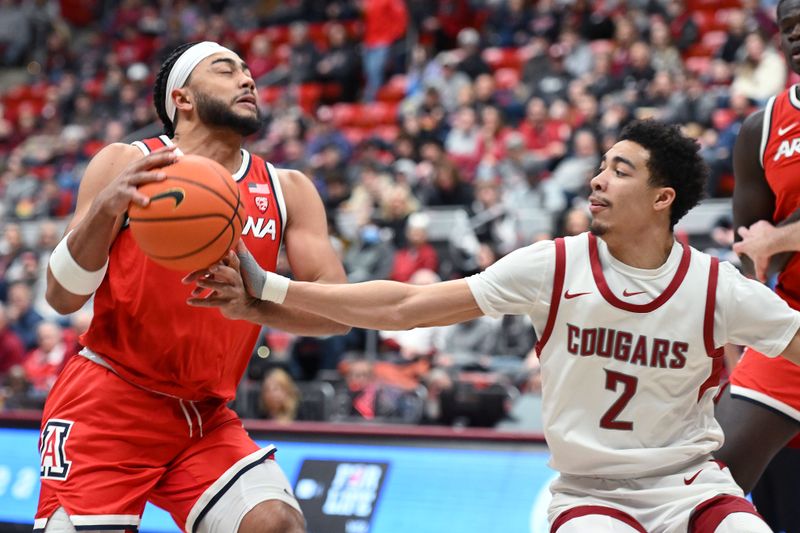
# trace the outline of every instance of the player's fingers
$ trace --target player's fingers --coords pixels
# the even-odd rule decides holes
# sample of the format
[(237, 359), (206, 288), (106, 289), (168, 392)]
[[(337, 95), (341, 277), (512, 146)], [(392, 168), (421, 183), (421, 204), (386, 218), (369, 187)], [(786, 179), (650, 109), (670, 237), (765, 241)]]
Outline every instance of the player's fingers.
[(736, 242), (738, 243), (734, 243), (732, 248), (735, 253), (737, 254), (741, 254), (745, 252), (745, 244), (742, 242)]
[(228, 256), (229, 264), (230, 268), (238, 272), (240, 271), (240, 262), (238, 257), (236, 253), (232, 250), (228, 252)]
[(737, 229), (737, 233), (743, 238), (747, 237), (750, 233), (750, 231), (747, 227), (743, 226), (741, 226)]
[(231, 282), (216, 278), (201, 278), (196, 281), (197, 286), (202, 288), (209, 289), (219, 290), (224, 289), (231, 286)]
[(150, 198), (142, 193), (138, 192), (138, 190), (134, 188), (130, 188), (130, 196), (131, 194), (130, 202), (139, 206), (146, 207), (150, 202)]
[(147, 183), (162, 181), (166, 179), (167, 175), (161, 171), (142, 171), (131, 174), (127, 182), (132, 186), (140, 186)]
[(134, 171), (147, 170), (167, 166), (177, 161), (179, 156), (176, 152), (177, 146), (174, 145), (161, 148), (134, 162), (130, 168)]
[(238, 271), (229, 266), (225, 266), (221, 264), (211, 266), (209, 270), (213, 273), (214, 279), (224, 282), (229, 285), (233, 283), (240, 278)]
[(182, 279), (183, 284), (190, 284), (198, 279), (212, 275), (208, 269), (202, 269), (191, 272)]
[(228, 299), (216, 297), (209, 297), (207, 298), (189, 298), (185, 301), (188, 305), (198, 307), (220, 307), (229, 303)]

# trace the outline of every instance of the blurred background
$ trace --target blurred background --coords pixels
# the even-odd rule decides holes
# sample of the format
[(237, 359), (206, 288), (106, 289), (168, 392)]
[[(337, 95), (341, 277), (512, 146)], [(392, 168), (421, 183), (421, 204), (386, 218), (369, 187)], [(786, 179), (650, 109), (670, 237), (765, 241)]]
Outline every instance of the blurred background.
[[(109, 142), (130, 142), (162, 133), (152, 102), (152, 86), (161, 63), (174, 47), (187, 41), (214, 40), (241, 54), (256, 77), (264, 120), (262, 130), (248, 139), (247, 148), (279, 167), (299, 169), (312, 179), (325, 203), (331, 239), (352, 281), (387, 279), (424, 284), (478, 273), (511, 250), (541, 240), (586, 231), (588, 180), (623, 126), (632, 119), (650, 117), (681, 125), (700, 145), (711, 170), (706, 199), (677, 225), (677, 238), (733, 263), (730, 195), (734, 185), (730, 153), (743, 119), (795, 80), (778, 49), (775, 0), (251, 0), (0, 0), (0, 408), (6, 419), (31, 427), (60, 369), (80, 348), (78, 337), (91, 320), (91, 305), (70, 316), (58, 316), (44, 301), (46, 262), (73, 210), (80, 179), (90, 158)], [(387, 427), (389, 442), (414, 434), (436, 449), (460, 429), (467, 442), (499, 453), (509, 447), (546, 458), (540, 434), (538, 361), (531, 351), (537, 338), (527, 317), (482, 318), (460, 325), (400, 332), (354, 330), (346, 336), (307, 339), (265, 327), (233, 406), (243, 418), (272, 421), (248, 426), (269, 436), (284, 431), (288, 441), (317, 438), (322, 423), (366, 441)], [(27, 479), (12, 467), (0, 466), (0, 500)], [(341, 531), (397, 531), (399, 527), (358, 522), (343, 522)], [(298, 483), (303, 461), (288, 469)], [(739, 348), (728, 346), (728, 361), (735, 363)], [(308, 498), (318, 493), (306, 482)], [(278, 270), (291, 275), (284, 260)]]

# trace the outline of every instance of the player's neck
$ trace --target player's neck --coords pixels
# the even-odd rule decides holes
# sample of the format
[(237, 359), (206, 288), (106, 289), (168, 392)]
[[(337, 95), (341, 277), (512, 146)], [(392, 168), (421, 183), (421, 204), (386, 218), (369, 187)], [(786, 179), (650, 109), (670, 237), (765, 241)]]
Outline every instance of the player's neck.
[(183, 153), (201, 155), (216, 161), (225, 167), (233, 174), (240, 168), (242, 160), (241, 150), (242, 137), (236, 133), (220, 129), (212, 129), (195, 127), (188, 130), (182, 129), (180, 123), (172, 139), (173, 143), (177, 145)]
[(655, 231), (640, 233), (636, 236), (619, 234), (601, 236), (607, 245), (609, 253), (617, 260), (631, 267), (651, 270), (656, 269), (665, 264), (669, 257), (674, 243), (674, 237), (672, 231)]

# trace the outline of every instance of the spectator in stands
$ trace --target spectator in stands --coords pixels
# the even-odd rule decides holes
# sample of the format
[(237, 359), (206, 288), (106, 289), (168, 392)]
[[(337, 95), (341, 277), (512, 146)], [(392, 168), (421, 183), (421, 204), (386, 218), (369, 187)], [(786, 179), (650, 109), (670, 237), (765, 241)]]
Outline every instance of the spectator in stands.
[(660, 19), (653, 20), (650, 30), (650, 43), (651, 59), (650, 64), (655, 71), (668, 71), (672, 76), (682, 74), (684, 68), (680, 53), (677, 48), (673, 45), (669, 28), (665, 22)]
[(455, 52), (447, 51), (439, 54), (436, 59), (439, 65), (439, 76), (429, 78), (427, 82), (430, 87), (434, 87), (438, 92), (442, 102), (448, 112), (453, 112), (456, 108), (458, 104), (458, 98), (462, 91), (471, 84), (470, 78), (464, 72), (457, 70), (459, 62), (458, 58)]
[(327, 28), (326, 33), (328, 41), (328, 48), (323, 52), (317, 68), (320, 81), (337, 84), (339, 88), (337, 101), (353, 102), (357, 99), (360, 83), (361, 67), (360, 58), (354, 46), (349, 40), (345, 27), (339, 23), (332, 23)]
[(763, 105), (768, 98), (778, 93), (784, 88), (787, 76), (785, 63), (779, 54), (765, 42), (763, 37), (759, 33), (753, 32), (746, 37), (744, 45), (745, 56), (739, 61), (733, 81), (730, 88), (731, 93), (740, 93), (754, 101), (759, 105)]
[(488, 35), (488, 45), (504, 48), (515, 48), (524, 44), (529, 40), (530, 32), (530, 26), (532, 18), (531, 10), (526, 0), (508, 0), (500, 3), (500, 7), (492, 10), (484, 30)]
[(417, 210), (419, 206), (409, 187), (406, 183), (396, 183), (390, 187), (383, 199), (377, 224), (392, 231), (392, 244), (398, 250), (407, 247), (406, 231), (409, 216)]
[(316, 165), (315, 159), (323, 149), (331, 145), (335, 145), (338, 149), (343, 161), (349, 160), (352, 154), (353, 149), (350, 143), (339, 128), (334, 125), (333, 118), (334, 118), (332, 109), (328, 105), (323, 105), (318, 108), (316, 112), (316, 121), (310, 130), (307, 135), (307, 156), (312, 167)]
[(730, 99), (730, 109), (732, 114), (729, 123), (718, 133), (716, 144), (708, 150), (704, 150), (701, 154), (708, 164), (710, 169), (709, 177), (706, 184), (709, 195), (713, 197), (719, 194), (719, 186), (721, 179), (726, 175), (733, 174), (733, 151), (735, 143), (744, 121), (754, 108), (748, 98), (742, 94), (732, 92)]
[(483, 243), (487, 243), (494, 249), (498, 249), (503, 253), (507, 253), (517, 247), (516, 231), (514, 225), (514, 220), (504, 200), (503, 190), (499, 182), (495, 179), (480, 179), (475, 182), (475, 200), (470, 207), (472, 216), (470, 223), (478, 240)]
[(36, 331), (37, 345), (26, 357), (22, 365), (25, 371), (26, 379), (32, 384), (32, 393), (42, 398), (47, 395), (61, 370), (71, 356), (75, 355), (74, 346), (68, 346), (64, 339), (62, 328), (56, 322), (43, 321), (38, 324)]
[(456, 166), (448, 160), (444, 160), (434, 165), (432, 182), (423, 186), (419, 193), (423, 204), (427, 206), (434, 206), (465, 207), (470, 205), (474, 199), (472, 188), (462, 178)]
[(612, 57), (610, 53), (601, 53), (594, 56), (594, 62), (592, 70), (581, 77), (587, 85), (587, 90), (599, 100), (603, 97), (618, 90), (620, 86), (620, 82), (617, 76), (613, 74), (612, 69), (613, 65), (612, 61)]
[(567, 156), (560, 161), (554, 170), (550, 179), (555, 184), (566, 194), (569, 200), (582, 194), (587, 188), (590, 180), (600, 161), (600, 154), (597, 139), (592, 131), (584, 128), (575, 132), (572, 139), (571, 148)]
[(408, 14), (403, 0), (361, 0), (364, 20), (363, 55), (363, 70), (366, 83), (363, 96), (364, 102), (371, 102), (375, 100), (378, 90), (383, 83), (386, 65), (389, 60), (392, 45), (406, 34)]
[(31, 20), (30, 6), (16, 0), (1, 0), (0, 5), (0, 49), (3, 53), (0, 65), (7, 67), (12, 67), (20, 65), (27, 54), (31, 38), (30, 24)]
[[(249, 50), (245, 58), (254, 79), (259, 83), (263, 83), (267, 81), (274, 83), (282, 77), (276, 70), (280, 65), (276, 52), (273, 49), (269, 37), (265, 34), (256, 34), (251, 42)], [(283, 68), (283, 76), (288, 74)]]
[(694, 12), (686, 8), (685, 0), (669, 0), (667, 4), (667, 12), (670, 22), (670, 31), (672, 40), (680, 51), (684, 52), (693, 44), (698, 41), (700, 35), (700, 31), (697, 23), (694, 18)]
[(6, 305), (0, 302), (0, 381), (1, 383), (12, 367), (22, 363), (25, 358), (25, 349), (23, 344), (18, 335), (9, 327), (9, 323)]
[(533, 78), (525, 81), (531, 85), (533, 96), (543, 99), (546, 103), (551, 104), (558, 99), (566, 99), (567, 95), (567, 89), (572, 78), (565, 65), (565, 57), (568, 50), (563, 45), (557, 43), (548, 47), (547, 61), (544, 68), (535, 74)]
[(477, 116), (474, 109), (467, 106), (462, 106), (452, 114), (452, 126), (445, 140), (445, 149), (448, 156), (466, 176), (473, 176), (480, 160), (481, 150), (481, 132), (477, 122)]
[(387, 279), (391, 272), (393, 265), (394, 248), (389, 239), (385, 238), (379, 227), (367, 219), (359, 227), (356, 240), (352, 243), (345, 254), (343, 263), (347, 272), (348, 281), (352, 283), (380, 279)]
[(621, 76), (623, 87), (628, 90), (636, 92), (636, 97), (641, 98), (646, 92), (649, 84), (652, 82), (655, 75), (655, 71), (651, 65), (651, 57), (649, 45), (642, 41), (637, 41), (631, 45), (628, 65), (624, 68)]
[(724, 42), (717, 52), (715, 56), (729, 63), (733, 63), (737, 60), (739, 52), (745, 41), (748, 31), (748, 18), (744, 11), (740, 9), (731, 9), (727, 17), (727, 27), (726, 38)]
[(30, 250), (24, 243), (22, 238), (21, 227), (17, 224), (7, 223), (3, 231), (3, 238), (0, 242), (0, 301), (5, 300), (9, 281), (8, 273), (20, 270), (23, 261), (22, 256)]
[(576, 206), (565, 212), (561, 226), (561, 236), (574, 236), (588, 231), (591, 223), (591, 218), (586, 207), (584, 206)]
[[(554, 180), (546, 178), (547, 161), (540, 159), (526, 148), (523, 136), (518, 132), (513, 132), (506, 139), (506, 157), (500, 161), (496, 168), (496, 173), (501, 181), (505, 201), (511, 209), (524, 208), (541, 209), (552, 215), (561, 212), (566, 204), (565, 194)], [(490, 174), (480, 173), (481, 178), (488, 178)]]
[(351, 196), (343, 206), (345, 210), (358, 213), (370, 213), (381, 206), (384, 198), (391, 186), (391, 179), (388, 174), (383, 169), (379, 163), (372, 161), (366, 161), (361, 167), (356, 179), (357, 184), (354, 187)]
[(578, 78), (587, 72), (591, 70), (594, 60), (591, 48), (588, 44), (574, 28), (567, 27), (560, 34), (558, 43), (562, 48), (564, 53), (564, 57), (563, 61), (565, 69), (571, 78)]
[(520, 124), (518, 129), (525, 139), (526, 148), (532, 151), (539, 159), (547, 161), (548, 165), (566, 153), (566, 142), (569, 137), (570, 131), (569, 125), (563, 122), (551, 119), (548, 115), (547, 105), (543, 99), (534, 97), (527, 103), (525, 118)]
[(301, 84), (316, 81), (318, 77), (316, 66), (319, 62), (320, 54), (318, 49), (309, 36), (309, 31), (307, 23), (298, 21), (291, 24), (289, 35), (290, 52), (289, 59), (289, 81), (294, 84)]
[(453, 49), (456, 43), (461, 44), (459, 40), (462, 31), (473, 24), (473, 12), (470, 0), (438, 0), (434, 5), (432, 16), (426, 18), (423, 22), (423, 27), (426, 32), (433, 33), (434, 45), (437, 51)]
[(466, 74), (474, 81), (480, 74), (490, 74), (491, 70), (489, 66), (483, 58), (480, 46), (480, 34), (473, 28), (465, 28), (458, 32), (457, 40), (458, 46), (456, 52), (460, 58), (458, 69)]
[(261, 417), (281, 423), (290, 423), (296, 419), (300, 398), (299, 390), (290, 375), (282, 368), (276, 367), (266, 373), (262, 381), (259, 406)]
[(395, 251), (391, 279), (404, 282), (409, 281), (416, 272), (425, 269), (436, 272), (439, 265), (438, 255), (435, 249), (428, 241), (428, 233), (429, 217), (423, 213), (413, 213), (408, 216), (405, 231), (406, 241), (405, 245)]
[(37, 344), (36, 333), (37, 327), (44, 318), (32, 307), (32, 296), (31, 289), (27, 283), (21, 281), (9, 285), (8, 289), (7, 308), (7, 314), (11, 328), (19, 337), (22, 341), (26, 350), (33, 349)]

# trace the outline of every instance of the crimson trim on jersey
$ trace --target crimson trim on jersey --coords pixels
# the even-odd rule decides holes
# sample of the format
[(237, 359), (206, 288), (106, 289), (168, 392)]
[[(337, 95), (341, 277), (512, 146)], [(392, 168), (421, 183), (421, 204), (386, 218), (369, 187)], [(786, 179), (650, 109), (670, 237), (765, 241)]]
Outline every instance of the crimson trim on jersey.
[(622, 522), (641, 533), (648, 533), (645, 529), (637, 520), (627, 513), (623, 511), (609, 507), (597, 505), (582, 505), (566, 510), (560, 514), (553, 523), (550, 529), (550, 533), (556, 533), (559, 528), (571, 519), (589, 515), (599, 515), (608, 516), (614, 519)]
[(691, 257), (691, 249), (683, 243), (683, 254), (675, 275), (669, 285), (657, 298), (646, 304), (635, 304), (623, 301), (616, 297), (608, 286), (602, 270), (602, 266), (600, 262), (597, 241), (595, 236), (589, 232), (588, 238), (590, 261), (594, 280), (601, 294), (607, 302), (613, 306), (629, 312), (648, 313), (657, 309), (667, 302), (680, 286), (688, 271)]
[(743, 498), (727, 494), (717, 496), (713, 497), (699, 504), (692, 512), (689, 521), (688, 533), (713, 533), (722, 521), (731, 514), (736, 513), (749, 513), (763, 519), (750, 502)]
[(716, 299), (716, 294), (718, 282), (719, 261), (717, 257), (712, 257), (709, 272), (704, 317), (703, 335), (707, 355), (714, 357), (718, 348), (714, 345), (713, 330), (714, 332), (714, 319)]
[(558, 238), (554, 240), (556, 252), (555, 259), (555, 267), (553, 288), (547, 322), (541, 337), (536, 345), (536, 353), (540, 356), (544, 347), (550, 336), (555, 325), (555, 321), (561, 299), (561, 294), (564, 283), (566, 263), (566, 252), (564, 238)]

